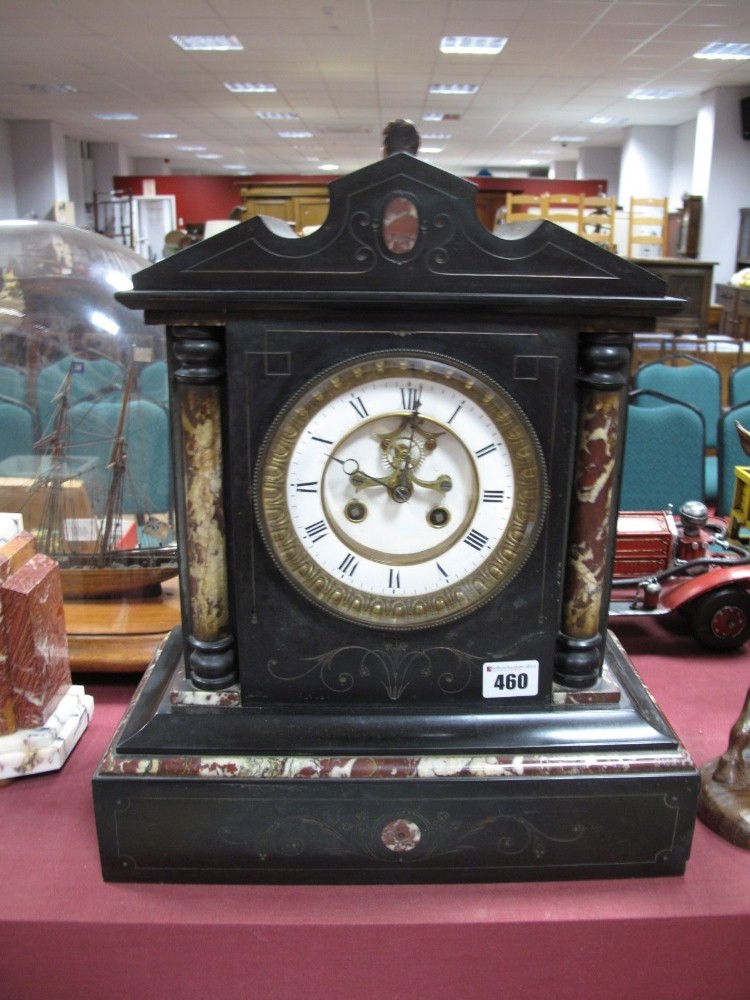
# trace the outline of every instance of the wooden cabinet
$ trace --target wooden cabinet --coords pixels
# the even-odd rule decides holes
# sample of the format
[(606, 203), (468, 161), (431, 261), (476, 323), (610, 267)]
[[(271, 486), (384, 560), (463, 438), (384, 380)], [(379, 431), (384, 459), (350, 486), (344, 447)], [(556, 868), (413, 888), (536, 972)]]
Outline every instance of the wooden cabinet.
[(327, 184), (291, 184), (268, 183), (242, 187), (241, 192), (244, 220), (257, 215), (266, 215), (288, 222), (295, 231), (300, 234), (308, 227), (319, 226), (325, 221), (328, 213), (329, 200)]
[(750, 340), (750, 288), (740, 288), (727, 284), (716, 284), (715, 297), (717, 304), (722, 305), (722, 311), (719, 332), (738, 340)]
[(668, 255), (673, 256), (679, 256), (693, 259), (698, 258), (703, 200), (701, 196), (684, 195), (682, 199), (682, 208), (674, 212), (669, 212)]
[(667, 281), (667, 295), (687, 300), (683, 312), (658, 320), (657, 329), (682, 333), (707, 334), (710, 323), (710, 305), (714, 263), (695, 260), (687, 258), (638, 258), (631, 261)]

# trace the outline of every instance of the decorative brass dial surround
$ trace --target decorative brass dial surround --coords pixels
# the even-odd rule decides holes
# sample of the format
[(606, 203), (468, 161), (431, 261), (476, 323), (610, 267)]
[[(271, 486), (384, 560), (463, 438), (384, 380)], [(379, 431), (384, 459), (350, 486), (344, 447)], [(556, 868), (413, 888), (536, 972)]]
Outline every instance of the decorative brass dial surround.
[(546, 472), (541, 449), (531, 425), (511, 396), (479, 371), (442, 355), (395, 351), (364, 355), (330, 369), (308, 383), (277, 417), (261, 449), (255, 476), (256, 517), (268, 549), (286, 578), (310, 600), (332, 614), (365, 626), (403, 630), (428, 627), (457, 619), (486, 603), (512, 580), (534, 547), (542, 524), (547, 500)]

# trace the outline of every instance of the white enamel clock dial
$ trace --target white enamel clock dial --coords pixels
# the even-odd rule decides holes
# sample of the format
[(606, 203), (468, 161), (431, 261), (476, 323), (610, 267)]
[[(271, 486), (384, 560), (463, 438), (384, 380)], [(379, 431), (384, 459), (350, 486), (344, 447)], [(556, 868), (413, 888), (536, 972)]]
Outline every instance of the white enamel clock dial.
[(509, 395), (479, 372), (442, 356), (393, 352), (365, 355), (327, 372), (308, 385), (277, 419), (262, 450), (255, 483), (259, 525), (272, 555), (287, 578), (310, 599), (335, 615), (371, 626), (400, 629), (425, 627), (458, 618), (489, 600), (513, 578), (536, 542), (545, 507), (545, 470), (540, 448), (529, 422)]

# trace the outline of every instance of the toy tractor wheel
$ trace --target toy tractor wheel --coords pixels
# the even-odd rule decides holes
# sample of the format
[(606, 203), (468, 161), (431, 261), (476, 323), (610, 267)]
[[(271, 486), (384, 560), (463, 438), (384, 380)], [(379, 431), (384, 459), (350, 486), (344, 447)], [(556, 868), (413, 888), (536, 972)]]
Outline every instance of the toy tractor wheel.
[(695, 600), (690, 608), (690, 623), (693, 634), (698, 641), (708, 648), (719, 650), (731, 650), (739, 648), (750, 636), (750, 593), (738, 587), (725, 587), (707, 594)]

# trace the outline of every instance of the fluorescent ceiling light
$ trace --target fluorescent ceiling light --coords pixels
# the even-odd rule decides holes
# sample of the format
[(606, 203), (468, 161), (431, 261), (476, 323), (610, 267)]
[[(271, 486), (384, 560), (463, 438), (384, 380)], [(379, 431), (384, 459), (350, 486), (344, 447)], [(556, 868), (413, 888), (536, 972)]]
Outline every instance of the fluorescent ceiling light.
[(312, 133), (308, 131), (283, 131), (278, 133), (279, 137), (286, 139), (297, 139), (310, 138), (312, 137)]
[(77, 88), (68, 84), (42, 83), (23, 84), (24, 89), (33, 93), (53, 94), (78, 93)]
[(298, 120), (300, 116), (296, 113), (287, 111), (258, 111), (255, 116), (262, 120)]
[(339, 170), (339, 164), (333, 163), (324, 163), (318, 165), (318, 169), (322, 171), (329, 172), (334, 172)]
[(437, 154), (443, 152), (443, 147), (425, 146), (420, 146), (420, 153), (431, 154)]
[(201, 145), (181, 145), (175, 148), (179, 149), (177, 150), (188, 152), (201, 152), (206, 150), (206, 147)]
[(273, 93), (277, 92), (276, 86), (270, 83), (258, 82), (224, 82), (224, 87), (232, 93)]
[(211, 153), (200, 153), (202, 154), (197, 154), (196, 158), (201, 159), (210, 160), (219, 159), (223, 158), (221, 154)]
[(446, 36), (441, 39), (440, 49), (442, 53), (473, 55), (494, 55), (501, 52), (508, 40), (506, 37), (475, 36)]
[(422, 121), (440, 121), (444, 119), (444, 114), (436, 112), (429, 112), (422, 115)]
[(235, 35), (170, 35), (171, 40), (184, 50), (189, 51), (217, 51), (242, 50), (243, 46)]
[(240, 171), (247, 172), (248, 168), (246, 164), (241, 164), (225, 163), (224, 165), (226, 169), (231, 169)]
[(454, 95), (466, 95), (475, 94), (479, 89), (479, 85), (462, 83), (455, 83), (451, 84), (434, 84), (429, 87), (429, 94)]
[(700, 50), (693, 54), (693, 58), (713, 60), (743, 60), (750, 59), (750, 44), (744, 43), (712, 43), (705, 46)]
[(597, 116), (593, 116), (588, 119), (589, 123), (597, 125), (618, 125), (623, 124), (628, 120), (623, 117)]
[(588, 137), (580, 135), (553, 135), (550, 141), (563, 143), (574, 142), (585, 142)]
[(422, 137), (423, 140), (448, 140), (452, 137), (450, 133), (424, 133)]
[(518, 161), (519, 165), (529, 166), (538, 165), (540, 161), (536, 159), (531, 159), (523, 158)]
[(138, 120), (138, 116), (131, 113), (119, 113), (95, 113), (93, 116), (98, 119), (108, 121), (133, 121)]
[(646, 100), (667, 100), (672, 99), (680, 95), (681, 91), (677, 90), (661, 89), (635, 89), (627, 95), (627, 99)]
[(177, 138), (177, 133), (162, 132), (164, 133), (141, 133), (145, 138), (154, 139), (173, 139)]

